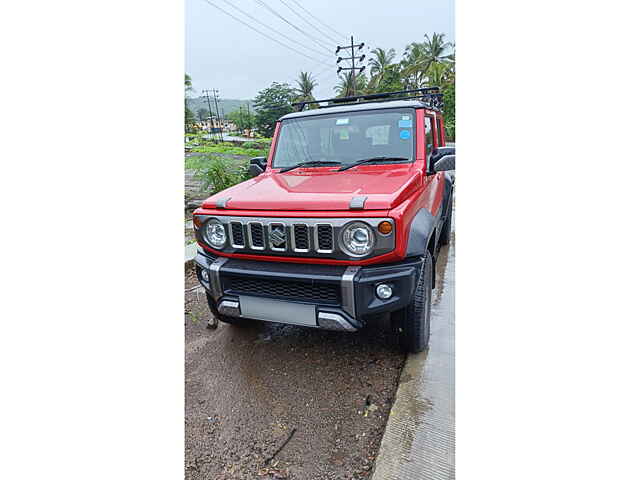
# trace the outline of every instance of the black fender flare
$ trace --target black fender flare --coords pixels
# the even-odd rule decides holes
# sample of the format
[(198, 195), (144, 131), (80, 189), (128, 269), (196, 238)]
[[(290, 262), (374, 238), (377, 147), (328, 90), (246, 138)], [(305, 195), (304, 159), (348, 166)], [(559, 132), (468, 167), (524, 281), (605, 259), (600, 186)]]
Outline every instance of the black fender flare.
[(419, 256), (423, 256), (431, 237), (435, 232), (437, 218), (432, 215), (426, 208), (421, 208), (414, 217), (411, 223), (407, 246), (406, 257)]

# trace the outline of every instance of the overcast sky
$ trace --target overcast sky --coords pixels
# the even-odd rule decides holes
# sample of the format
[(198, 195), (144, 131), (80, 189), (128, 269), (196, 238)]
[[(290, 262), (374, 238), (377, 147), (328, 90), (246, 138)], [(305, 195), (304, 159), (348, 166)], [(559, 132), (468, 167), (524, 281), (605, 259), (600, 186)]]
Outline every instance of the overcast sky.
[[(411, 0), (402, 2), (386, 0), (332, 0), (322, 1), (300, 0), (186, 0), (186, 72), (192, 76), (194, 90), (199, 94), (203, 88), (217, 88), (222, 98), (253, 99), (258, 91), (270, 85), (272, 81), (287, 82), (295, 86), (295, 78), (300, 71), (311, 71), (320, 82), (314, 93), (317, 98), (331, 97), (336, 80), (335, 40), (343, 40), (343, 45), (347, 43), (346, 39), (304, 12), (296, 1), (317, 18), (342, 35), (353, 35), (356, 42), (365, 41), (365, 52), (376, 47), (395, 48), (399, 58), (409, 42), (422, 40), (425, 33), (445, 33), (445, 40), (454, 41), (454, 0)], [(212, 4), (216, 5), (259, 30), (313, 58), (309, 59), (269, 39), (218, 10)], [(287, 20), (314, 38), (309, 38), (268, 10), (265, 4)], [(306, 23), (291, 10), (287, 5), (306, 18), (313, 26)], [(243, 12), (255, 17), (262, 25), (247, 17)]]

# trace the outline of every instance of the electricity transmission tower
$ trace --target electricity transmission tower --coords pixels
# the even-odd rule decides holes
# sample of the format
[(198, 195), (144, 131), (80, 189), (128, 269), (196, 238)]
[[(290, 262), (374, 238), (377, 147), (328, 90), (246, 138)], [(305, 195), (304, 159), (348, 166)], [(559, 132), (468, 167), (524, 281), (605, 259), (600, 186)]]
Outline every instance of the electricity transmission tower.
[(353, 36), (351, 36), (351, 41), (350, 45), (342, 46), (337, 46), (335, 53), (337, 55), (342, 50), (350, 49), (351, 57), (344, 57), (338, 56), (337, 63), (339, 63), (344, 60), (351, 60), (351, 67), (345, 67), (339, 66), (337, 70), (338, 75), (342, 70), (346, 70), (350, 71), (351, 81), (351, 87), (347, 86), (347, 96), (352, 96), (357, 94), (356, 90), (357, 88), (357, 76), (364, 71), (365, 67), (364, 65), (360, 67), (355, 67), (356, 59), (360, 62), (364, 61), (366, 55), (364, 53), (358, 57), (355, 54), (356, 48), (361, 51), (364, 46), (364, 41), (359, 44), (354, 44)]

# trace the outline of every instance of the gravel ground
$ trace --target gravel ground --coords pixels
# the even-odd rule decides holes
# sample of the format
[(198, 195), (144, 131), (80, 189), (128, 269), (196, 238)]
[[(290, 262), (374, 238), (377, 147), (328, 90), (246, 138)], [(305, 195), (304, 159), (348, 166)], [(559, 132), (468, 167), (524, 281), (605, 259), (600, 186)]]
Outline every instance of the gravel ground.
[[(394, 398), (405, 356), (396, 346), (385, 322), (356, 333), (339, 333), (275, 324), (258, 323), (244, 329), (221, 323), (216, 330), (206, 329), (206, 323), (211, 318), (202, 288), (186, 292), (185, 309), (185, 478), (190, 479), (226, 480), (231, 479), (296, 479), (303, 480), (358, 479), (369, 478)], [(190, 271), (185, 278), (186, 290), (197, 286), (197, 281)]]

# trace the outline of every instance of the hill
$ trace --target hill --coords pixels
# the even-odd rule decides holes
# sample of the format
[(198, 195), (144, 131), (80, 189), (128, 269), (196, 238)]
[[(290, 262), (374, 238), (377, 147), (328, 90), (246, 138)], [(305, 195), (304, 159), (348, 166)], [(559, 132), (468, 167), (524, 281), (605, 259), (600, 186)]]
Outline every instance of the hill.
[[(242, 107), (242, 108), (246, 109), (247, 102), (250, 106), (250, 108), (253, 112), (252, 100), (224, 99), (218, 99), (218, 107), (222, 116), (224, 110), (225, 115)], [(188, 108), (197, 116), (198, 109), (205, 108), (208, 112), (208, 106), (206, 97), (194, 97), (187, 100)], [(215, 117), (215, 106), (212, 98), (210, 98), (212, 112)]]

